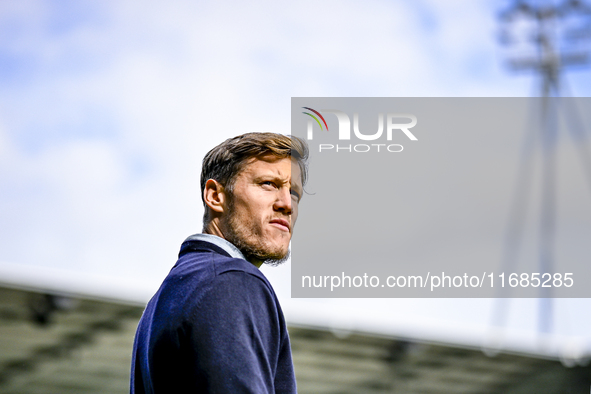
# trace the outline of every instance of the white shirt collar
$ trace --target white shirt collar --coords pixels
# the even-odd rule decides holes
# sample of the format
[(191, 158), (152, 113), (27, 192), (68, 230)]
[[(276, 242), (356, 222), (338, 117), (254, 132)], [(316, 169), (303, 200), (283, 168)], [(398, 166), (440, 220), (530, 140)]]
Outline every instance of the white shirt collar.
[(211, 243), (221, 248), (231, 256), (231, 257), (246, 260), (244, 256), (240, 250), (234, 245), (225, 239), (215, 235), (198, 233), (190, 236), (184, 241), (203, 241)]

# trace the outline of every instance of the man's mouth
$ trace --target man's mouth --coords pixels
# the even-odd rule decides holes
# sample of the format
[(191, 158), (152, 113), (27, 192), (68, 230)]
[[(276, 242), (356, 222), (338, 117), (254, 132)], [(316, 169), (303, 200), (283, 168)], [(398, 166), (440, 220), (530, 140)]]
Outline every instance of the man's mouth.
[(283, 231), (285, 231), (289, 232), (290, 230), (290, 225), (288, 221), (283, 219), (274, 219), (270, 221), (271, 225), (280, 229)]

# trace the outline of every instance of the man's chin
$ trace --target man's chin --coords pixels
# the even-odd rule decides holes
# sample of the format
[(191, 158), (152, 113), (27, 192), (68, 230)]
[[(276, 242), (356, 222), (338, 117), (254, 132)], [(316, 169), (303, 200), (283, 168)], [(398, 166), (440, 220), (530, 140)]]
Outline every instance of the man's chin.
[(285, 253), (283, 257), (277, 258), (268, 258), (264, 260), (263, 261), (264, 264), (269, 265), (275, 267), (280, 265), (286, 262), (290, 257), (290, 250), (288, 249), (289, 250)]
[(249, 242), (243, 238), (235, 236), (235, 232), (228, 232), (226, 239), (239, 249), (243, 254), (247, 261), (256, 261), (273, 266), (279, 265), (289, 259), (290, 251), (287, 245), (277, 245)]
[(289, 248), (286, 252), (281, 251), (279, 252), (271, 253), (267, 251), (255, 250), (242, 249), (241, 251), (244, 255), (247, 261), (257, 261), (267, 265), (274, 266), (278, 266), (282, 264), (288, 260), (290, 256)]

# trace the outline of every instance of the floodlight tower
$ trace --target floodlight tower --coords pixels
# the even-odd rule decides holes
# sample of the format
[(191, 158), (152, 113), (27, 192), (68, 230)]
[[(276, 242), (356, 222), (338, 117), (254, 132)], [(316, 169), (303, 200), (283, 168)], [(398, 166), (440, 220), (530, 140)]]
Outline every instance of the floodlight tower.
[(589, 64), (589, 52), (587, 46), (591, 37), (591, 6), (580, 0), (564, 0), (560, 5), (548, 0), (531, 1), (521, 0), (516, 0), (511, 7), (501, 13), (499, 18), (501, 23), (500, 41), (504, 46), (517, 48), (517, 52), (508, 58), (508, 67), (514, 71), (532, 71), (542, 77), (542, 88), (540, 92), (540, 96), (560, 95), (559, 77), (562, 70), (568, 68)]
[[(556, 173), (555, 156), (557, 141), (558, 100), (551, 99), (568, 92), (560, 74), (567, 69), (589, 64), (588, 44), (591, 37), (591, 7), (582, 0), (544, 1), (515, 0), (499, 17), (501, 26), (500, 43), (514, 51), (508, 56), (507, 63), (511, 71), (529, 71), (535, 73), (540, 79), (540, 88), (536, 95), (541, 97), (540, 116), (537, 120), (539, 127), (526, 136), (524, 155), (521, 162), (516, 191), (511, 211), (505, 246), (503, 269), (512, 269), (515, 265), (523, 230), (523, 212), (526, 206), (525, 201), (531, 176), (530, 152), (537, 141), (542, 147), (542, 193), (539, 234), (539, 261), (540, 273), (552, 273), (553, 267), (555, 228), (555, 183)], [(553, 317), (550, 288), (541, 288), (540, 295), (538, 327), (540, 334), (550, 334)], [(580, 125), (570, 124), (569, 131), (576, 140), (590, 187), (591, 185), (591, 160), (585, 145), (581, 140), (584, 135)], [(493, 318), (497, 326), (505, 326), (505, 301), (497, 303)], [(569, 111), (569, 117), (574, 109), (565, 109)]]

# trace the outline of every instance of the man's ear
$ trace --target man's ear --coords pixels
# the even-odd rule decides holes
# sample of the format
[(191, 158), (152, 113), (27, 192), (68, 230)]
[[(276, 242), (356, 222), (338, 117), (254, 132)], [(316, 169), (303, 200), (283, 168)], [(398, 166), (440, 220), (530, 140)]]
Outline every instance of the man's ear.
[(223, 213), (225, 208), (226, 197), (225, 192), (223, 187), (220, 183), (213, 179), (208, 179), (205, 185), (203, 193), (204, 193), (204, 200), (207, 206), (213, 211), (219, 213)]

